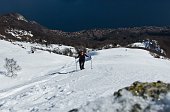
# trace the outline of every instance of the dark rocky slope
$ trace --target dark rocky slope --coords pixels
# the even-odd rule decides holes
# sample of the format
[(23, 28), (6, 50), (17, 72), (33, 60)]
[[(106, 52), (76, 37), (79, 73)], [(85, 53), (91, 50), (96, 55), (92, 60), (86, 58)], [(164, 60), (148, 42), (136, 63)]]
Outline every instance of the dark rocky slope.
[[(118, 45), (126, 47), (129, 43), (130, 44), (137, 42), (141, 42), (144, 40), (148, 39), (152, 40), (156, 40), (162, 49), (166, 52), (166, 56), (170, 58), (170, 27), (156, 27), (152, 26), (128, 28), (110, 29), (98, 29), (86, 30), (75, 32), (65, 32), (58, 30), (51, 30), (45, 27), (44, 27), (37, 23), (33, 21), (26, 20), (23, 16), (17, 13), (11, 13), (9, 14), (0, 16), (0, 38), (2, 39), (11, 40), (24, 41), (35, 42), (44, 44), (61, 44), (75, 46), (82, 46), (91, 48), (100, 49), (107, 45), (112, 44), (112, 47), (116, 47)], [(33, 37), (27, 35), (23, 35), (18, 38), (15, 37), (9, 33), (7, 32), (13, 30), (15, 30), (14, 29), (31, 32), (32, 35), (33, 33)]]

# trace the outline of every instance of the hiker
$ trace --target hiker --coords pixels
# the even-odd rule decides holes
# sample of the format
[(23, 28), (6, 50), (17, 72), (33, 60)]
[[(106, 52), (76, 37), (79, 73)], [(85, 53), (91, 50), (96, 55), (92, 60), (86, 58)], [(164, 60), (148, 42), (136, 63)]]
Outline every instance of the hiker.
[(86, 69), (84, 67), (85, 60), (85, 57), (90, 57), (87, 55), (82, 51), (80, 51), (79, 55), (76, 57), (74, 58), (79, 58), (79, 63), (81, 71), (82, 69)]

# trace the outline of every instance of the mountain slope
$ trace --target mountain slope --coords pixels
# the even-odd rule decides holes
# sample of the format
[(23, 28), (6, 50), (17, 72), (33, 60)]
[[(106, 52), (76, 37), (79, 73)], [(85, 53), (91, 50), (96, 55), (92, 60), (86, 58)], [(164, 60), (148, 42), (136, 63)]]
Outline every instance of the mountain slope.
[[(2, 60), (6, 57), (12, 57), (17, 60), (18, 64), (23, 68), (18, 74), (18, 78), (14, 79), (7, 78), (2, 75), (0, 77), (1, 82), (4, 81), (0, 86), (1, 89), (0, 94), (0, 110), (3, 112), (13, 111), (22, 112), (33, 112), (37, 111), (42, 112), (65, 112), (78, 107), (85, 104), (89, 101), (93, 101), (98, 98), (107, 96), (112, 95), (114, 91), (116, 91), (121, 88), (128, 86), (136, 81), (147, 82), (160, 80), (165, 82), (169, 82), (170, 78), (169, 74), (170, 64), (169, 60), (152, 58), (148, 51), (136, 49), (120, 48), (110, 49), (98, 51), (93, 52), (92, 61), (93, 69), (91, 69), (91, 61), (86, 61), (85, 66), (86, 69), (81, 71), (75, 71), (76, 68), (75, 59), (73, 58), (63, 56), (49, 53), (44, 51), (38, 51), (34, 54), (28, 54), (27, 51), (29, 49), (22, 49), (22, 48), (5, 41), (0, 41), (0, 45), (1, 49), (0, 52), (1, 63), (5, 63)], [(0, 70), (4, 71), (2, 64)]]
[[(0, 44), (1, 48), (0, 53), (0, 61), (1, 65), (0, 66), (0, 73), (2, 73), (6, 71), (3, 65), (5, 65), (5, 58), (14, 58), (14, 60), (16, 60), (19, 66), (20, 65), (22, 69), (22, 70), (18, 72), (18, 76), (15, 78), (4, 77), (4, 75), (2, 74), (0, 74), (0, 82), (2, 82), (2, 84), (0, 86), (0, 90), (7, 88), (10, 88), (14, 86), (22, 84), (25, 82), (31, 81), (36, 78), (38, 79), (39, 78), (42, 76), (50, 74), (49, 73), (49, 68), (51, 71), (54, 70), (60, 69), (72, 59), (73, 58), (69, 57), (58, 55), (51, 53), (39, 50), (36, 50), (35, 53), (31, 53), (31, 47), (33, 46), (37, 46), (38, 48), (38, 44), (20, 43), (23, 47), (14, 42), (14, 43), (9, 42), (2, 40), (0, 40)], [(64, 63), (63, 61), (64, 59)]]
[(0, 38), (3, 39), (10, 41), (25, 41), (35, 43), (48, 44), (46, 45), (53, 44), (61, 44), (65, 45), (74, 46), (75, 47), (80, 46), (97, 49), (107, 48), (111, 48), (108, 46), (111, 45), (111, 47), (116, 47), (119, 45), (125, 47), (128, 45), (133, 43), (146, 41), (147, 39), (152, 40), (156, 40), (162, 49), (166, 52), (166, 56), (170, 58), (170, 27), (161, 27), (151, 26), (137, 27), (129, 28), (107, 29), (96, 29), (86, 30), (74, 32), (66, 32), (58, 30), (51, 30), (33, 21), (26, 20), (21, 14), (15, 13), (12, 13), (0, 16)]

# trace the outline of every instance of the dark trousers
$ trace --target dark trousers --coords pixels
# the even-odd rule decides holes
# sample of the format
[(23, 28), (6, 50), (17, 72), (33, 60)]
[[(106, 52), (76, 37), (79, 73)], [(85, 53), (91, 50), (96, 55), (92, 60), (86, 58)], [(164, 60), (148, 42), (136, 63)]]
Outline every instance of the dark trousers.
[(84, 70), (84, 66), (85, 60), (79, 60), (80, 69), (82, 70), (83, 68)]

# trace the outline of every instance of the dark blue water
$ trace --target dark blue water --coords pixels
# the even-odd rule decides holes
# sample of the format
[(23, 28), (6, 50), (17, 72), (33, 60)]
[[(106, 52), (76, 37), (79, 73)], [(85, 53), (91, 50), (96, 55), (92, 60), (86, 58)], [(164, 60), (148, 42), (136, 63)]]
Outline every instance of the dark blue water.
[(85, 29), (98, 28), (114, 28), (123, 27), (144, 26), (148, 26), (152, 25), (157, 26), (170, 26), (170, 0), (0, 0), (0, 14), (3, 14), (11, 12), (16, 12), (20, 13), (30, 20), (34, 20), (43, 25), (51, 29), (58, 29), (66, 31), (76, 31)]

